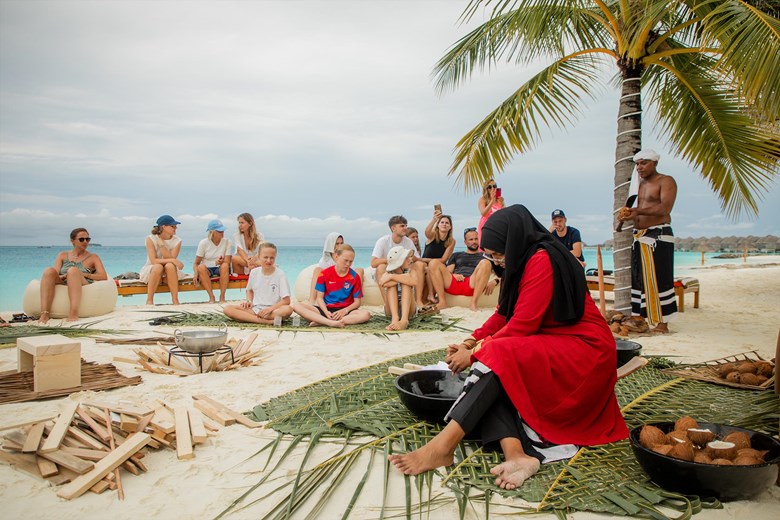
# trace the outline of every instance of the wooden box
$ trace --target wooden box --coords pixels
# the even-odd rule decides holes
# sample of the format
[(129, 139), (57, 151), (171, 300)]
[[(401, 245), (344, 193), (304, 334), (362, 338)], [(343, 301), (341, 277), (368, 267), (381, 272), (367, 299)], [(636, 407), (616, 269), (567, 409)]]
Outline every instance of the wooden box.
[(33, 372), (34, 391), (39, 392), (56, 389), (77, 387), (81, 385), (81, 363), (80, 358), (81, 342), (57, 334), (17, 338), (18, 372)]

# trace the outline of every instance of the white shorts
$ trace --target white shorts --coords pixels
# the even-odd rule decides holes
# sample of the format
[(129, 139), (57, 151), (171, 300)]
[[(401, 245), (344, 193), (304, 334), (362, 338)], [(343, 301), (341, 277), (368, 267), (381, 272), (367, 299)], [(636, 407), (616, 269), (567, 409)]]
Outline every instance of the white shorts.
[[(140, 281), (144, 283), (148, 283), (153, 263), (142, 267), (141, 272), (140, 270), (139, 277)], [(177, 270), (178, 280), (180, 280), (186, 276), (182, 270)], [(165, 271), (162, 272), (165, 274)]]

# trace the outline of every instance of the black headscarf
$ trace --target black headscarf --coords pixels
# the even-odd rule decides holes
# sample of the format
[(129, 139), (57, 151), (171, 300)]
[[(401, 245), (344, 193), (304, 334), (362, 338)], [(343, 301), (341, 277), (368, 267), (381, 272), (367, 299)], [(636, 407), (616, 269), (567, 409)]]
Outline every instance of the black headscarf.
[(583, 268), (577, 259), (522, 205), (511, 205), (492, 214), (482, 228), (481, 243), (482, 248), (505, 254), (506, 265), (500, 291), (498, 312), (508, 319), (512, 316), (519, 293), (519, 287), (527, 262), (536, 251), (541, 248), (547, 251), (552, 264), (554, 281), (553, 294), (554, 319), (559, 322), (570, 323), (578, 321), (583, 315), (585, 298), (587, 287)]

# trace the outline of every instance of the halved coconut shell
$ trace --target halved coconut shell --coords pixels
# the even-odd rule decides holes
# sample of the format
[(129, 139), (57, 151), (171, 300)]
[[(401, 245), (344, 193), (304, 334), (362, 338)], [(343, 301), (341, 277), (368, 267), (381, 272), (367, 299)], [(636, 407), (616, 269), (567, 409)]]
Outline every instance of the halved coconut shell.
[(695, 444), (700, 446), (704, 446), (709, 442), (714, 440), (716, 436), (714, 432), (713, 432), (708, 429), (702, 429), (692, 428), (687, 431), (688, 438)]
[(671, 445), (675, 445), (676, 443), (680, 443), (684, 442), (689, 441), (688, 436), (688, 432), (683, 430), (676, 430), (666, 434), (667, 443)]
[(731, 460), (735, 458), (737, 454), (737, 448), (734, 442), (721, 441), (712, 441), (707, 444), (708, 454), (714, 459), (724, 459)]

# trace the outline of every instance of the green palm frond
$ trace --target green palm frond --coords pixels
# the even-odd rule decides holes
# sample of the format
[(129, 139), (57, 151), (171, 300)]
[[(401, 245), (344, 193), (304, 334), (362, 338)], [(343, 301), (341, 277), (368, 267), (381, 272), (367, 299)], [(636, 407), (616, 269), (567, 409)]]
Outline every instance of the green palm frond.
[(756, 110), (770, 117), (777, 118), (780, 114), (780, 41), (780, 21), (741, 1), (708, 0), (704, 2), (690, 2), (693, 10), (702, 18), (701, 31), (701, 38), (706, 42), (713, 40), (720, 42), (720, 57), (719, 69), (734, 80), (733, 87), (739, 89), (741, 95), (754, 105)]
[(756, 195), (769, 187), (780, 156), (780, 142), (771, 129), (757, 125), (755, 121), (732, 91), (725, 89), (700, 57), (676, 56), (669, 59), (670, 67), (653, 67), (646, 72), (647, 88), (657, 108), (660, 127), (658, 133), (668, 137), (678, 155), (694, 165), (718, 196), (725, 211), (732, 216), (742, 212), (757, 213)]
[(69, 338), (90, 337), (109, 335), (118, 335), (127, 334), (131, 331), (124, 330), (108, 329), (95, 329), (91, 327), (103, 320), (97, 320), (95, 321), (68, 327), (66, 326), (17, 325), (0, 328), (0, 348), (5, 348), (15, 346), (17, 338), (25, 337), (55, 334), (59, 334)]
[(597, 56), (585, 54), (568, 57), (549, 66), (528, 81), (458, 142), (455, 159), (449, 174), (459, 171), (456, 178), (468, 188), (475, 188), (493, 176), (494, 169), (502, 170), (516, 153), (526, 152), (534, 146), (542, 131), (553, 125), (563, 129), (574, 123), (581, 111), (583, 97), (593, 99), (599, 89), (604, 61)]

